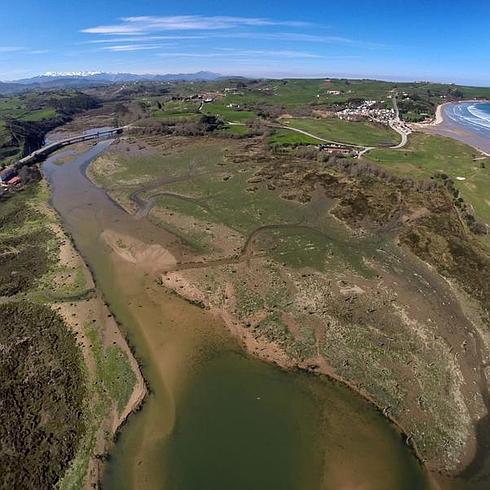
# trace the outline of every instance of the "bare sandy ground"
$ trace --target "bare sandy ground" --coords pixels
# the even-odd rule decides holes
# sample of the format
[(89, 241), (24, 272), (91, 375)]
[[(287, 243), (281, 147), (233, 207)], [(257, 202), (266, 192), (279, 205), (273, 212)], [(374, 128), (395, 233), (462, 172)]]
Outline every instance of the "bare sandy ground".
[(173, 267), (177, 262), (175, 257), (166, 249), (162, 245), (154, 244), (149, 245), (146, 243), (130, 236), (121, 234), (111, 230), (105, 230), (101, 236), (106, 243), (118, 256), (124, 260), (138, 265), (143, 269), (152, 272)]

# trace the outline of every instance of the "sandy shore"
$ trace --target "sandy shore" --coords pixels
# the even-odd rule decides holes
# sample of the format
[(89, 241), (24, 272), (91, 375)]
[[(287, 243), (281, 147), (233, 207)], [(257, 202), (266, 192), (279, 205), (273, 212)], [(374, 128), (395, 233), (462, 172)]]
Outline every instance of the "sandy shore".
[(436, 110), (435, 120), (431, 123), (432, 126), (436, 126), (442, 124), (444, 121), (443, 112), (443, 108), (448, 104), (446, 103), (438, 105), (438, 106)]

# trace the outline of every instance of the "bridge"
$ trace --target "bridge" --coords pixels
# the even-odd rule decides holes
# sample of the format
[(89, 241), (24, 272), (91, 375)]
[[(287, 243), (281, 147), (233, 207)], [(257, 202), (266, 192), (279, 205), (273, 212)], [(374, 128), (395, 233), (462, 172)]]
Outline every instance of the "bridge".
[(48, 144), (24, 157), (18, 161), (16, 167), (19, 168), (23, 166), (36, 163), (44, 159), (52, 153), (63, 147), (74, 144), (95, 139), (107, 137), (122, 133), (127, 126), (114, 128), (81, 135), (65, 139)]

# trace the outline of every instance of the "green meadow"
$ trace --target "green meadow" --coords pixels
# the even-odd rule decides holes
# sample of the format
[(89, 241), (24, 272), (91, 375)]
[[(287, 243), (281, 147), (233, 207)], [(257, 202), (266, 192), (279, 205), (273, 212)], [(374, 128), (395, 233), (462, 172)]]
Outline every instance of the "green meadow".
[(352, 122), (343, 120), (336, 118), (324, 118), (320, 119), (310, 118), (292, 118), (282, 120), (283, 124), (290, 127), (303, 130), (321, 138), (350, 144), (366, 146), (387, 146), (396, 145), (400, 139), (399, 135), (391, 129), (387, 127), (364, 121), (360, 122)]

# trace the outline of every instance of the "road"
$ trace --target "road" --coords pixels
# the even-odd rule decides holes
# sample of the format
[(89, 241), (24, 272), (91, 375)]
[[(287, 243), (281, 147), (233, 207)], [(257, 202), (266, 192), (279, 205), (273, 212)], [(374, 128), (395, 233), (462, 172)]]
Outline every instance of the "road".
[(401, 136), (401, 142), (397, 145), (391, 147), (391, 149), (398, 149), (402, 148), (407, 144), (409, 131), (402, 129), (402, 122), (400, 118), (398, 105), (397, 102), (397, 98), (398, 94), (393, 92), (392, 102), (393, 100), (393, 106), (395, 113), (395, 118), (389, 121), (389, 126)]

